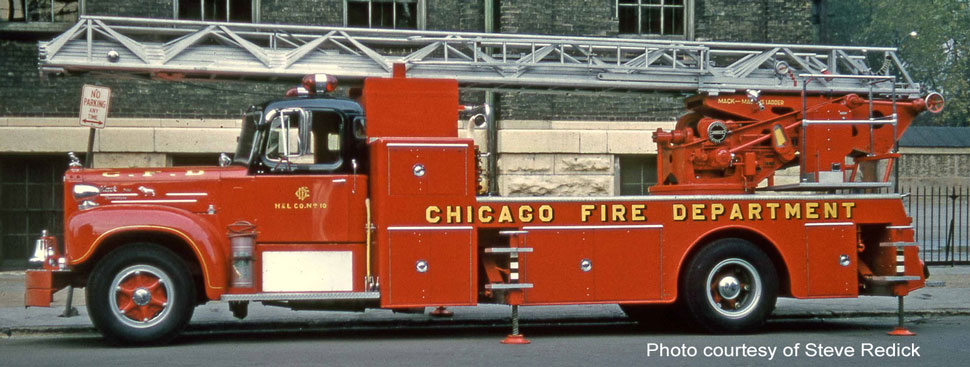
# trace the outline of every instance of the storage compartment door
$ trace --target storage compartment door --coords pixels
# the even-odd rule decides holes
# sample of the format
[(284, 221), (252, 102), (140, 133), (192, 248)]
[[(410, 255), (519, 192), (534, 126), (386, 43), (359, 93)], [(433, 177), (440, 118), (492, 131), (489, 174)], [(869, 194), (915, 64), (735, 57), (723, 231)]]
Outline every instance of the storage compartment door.
[(389, 278), (384, 289), (388, 295), (385, 307), (419, 307), (445, 305), (473, 305), (475, 301), (474, 282), (476, 276), (474, 252), (472, 251), (473, 239), (472, 227), (391, 227), (389, 231), (388, 255), (390, 267)]
[(592, 264), (595, 277), (596, 301), (636, 301), (661, 299), (661, 226), (632, 226), (618, 228), (599, 229), (595, 230), (595, 243), (594, 247), (595, 257)]
[(805, 228), (808, 289), (808, 297), (853, 297), (858, 296), (856, 234), (854, 223), (808, 223)]
[(523, 273), (521, 283), (533, 283), (533, 288), (524, 290), (526, 304), (546, 304), (580, 302), (588, 302), (593, 300), (594, 294), (593, 285), (596, 266), (584, 269), (582, 265), (584, 260), (594, 264), (592, 247), (594, 233), (590, 230), (555, 229), (526, 228), (527, 232), (525, 246), (535, 249), (532, 253), (526, 253), (519, 262)]

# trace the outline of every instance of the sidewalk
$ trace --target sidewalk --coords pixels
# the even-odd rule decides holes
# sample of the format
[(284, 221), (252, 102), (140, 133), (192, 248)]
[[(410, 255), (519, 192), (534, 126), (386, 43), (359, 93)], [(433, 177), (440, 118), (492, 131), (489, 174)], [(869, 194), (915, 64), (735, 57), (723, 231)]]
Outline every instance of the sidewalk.
[[(369, 310), (362, 312), (293, 311), (285, 308), (264, 306), (258, 303), (250, 304), (248, 317), (244, 320), (237, 320), (231, 315), (226, 302), (211, 302), (196, 309), (189, 328), (196, 330), (225, 329), (267, 329), (281, 327), (402, 327), (465, 325), (507, 325), (510, 313), (509, 307), (501, 305), (485, 305), (473, 307), (451, 307), (455, 317), (444, 319), (432, 318), (426, 314), (405, 314), (382, 310)], [(83, 290), (75, 291), (74, 304), (79, 312), (78, 316), (67, 318), (58, 317), (64, 310), (66, 291), (57, 292), (52, 308), (23, 308), (24, 272), (13, 272), (0, 272), (0, 335), (43, 333), (85, 333), (93, 330), (84, 302)], [(905, 298), (907, 317), (922, 316), (970, 315), (970, 266), (946, 267), (930, 267), (931, 277), (927, 282), (928, 287), (918, 290)], [(779, 299), (772, 318), (828, 318), (894, 316), (897, 308), (896, 299), (889, 297), (862, 297), (854, 299), (835, 299), (811, 300)], [(579, 306), (557, 306), (523, 307), (520, 312), (522, 323), (553, 322), (581, 323), (586, 322), (629, 322), (617, 305), (583, 305)]]

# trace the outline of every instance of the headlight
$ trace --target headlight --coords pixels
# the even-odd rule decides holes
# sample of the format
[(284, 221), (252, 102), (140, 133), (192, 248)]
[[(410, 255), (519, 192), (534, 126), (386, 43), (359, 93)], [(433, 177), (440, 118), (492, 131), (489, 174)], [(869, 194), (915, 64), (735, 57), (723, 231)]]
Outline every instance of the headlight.
[(86, 199), (98, 196), (100, 193), (100, 189), (95, 186), (82, 184), (78, 184), (73, 187), (73, 196), (76, 201), (82, 201)]

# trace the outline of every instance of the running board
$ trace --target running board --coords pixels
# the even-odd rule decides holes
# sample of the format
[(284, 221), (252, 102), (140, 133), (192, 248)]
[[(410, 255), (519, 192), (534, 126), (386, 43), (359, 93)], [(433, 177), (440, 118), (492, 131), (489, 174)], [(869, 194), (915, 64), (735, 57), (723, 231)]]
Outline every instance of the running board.
[(284, 301), (327, 300), (380, 300), (380, 292), (279, 292), (277, 293), (236, 294), (225, 294), (220, 297), (221, 301)]
[(868, 278), (870, 281), (877, 282), (895, 282), (912, 281), (916, 281), (920, 280), (920, 276), (905, 276), (899, 275), (901, 276), (872, 276)]

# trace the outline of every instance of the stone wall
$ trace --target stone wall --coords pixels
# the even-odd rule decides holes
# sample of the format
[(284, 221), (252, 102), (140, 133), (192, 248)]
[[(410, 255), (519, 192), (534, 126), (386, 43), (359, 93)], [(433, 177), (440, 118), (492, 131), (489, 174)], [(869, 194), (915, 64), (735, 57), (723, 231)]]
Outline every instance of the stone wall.
[(140, 17), (172, 19), (174, 14), (174, 5), (173, 0), (85, 0), (85, 7), (86, 15), (102, 15), (128, 17)]
[(631, 122), (523, 120), (502, 120), (500, 126), (497, 147), (499, 155), (498, 168), (498, 178), (499, 194), (509, 196), (608, 196), (618, 194), (617, 181), (616, 155), (625, 154), (645, 155), (656, 154), (656, 146), (651, 137), (653, 131), (660, 127), (669, 129), (673, 126), (673, 122)]
[(298, 0), (260, 0), (260, 23), (313, 25), (322, 26), (343, 26), (343, 0), (320, 0), (314, 1)]
[(498, 21), (499, 29), (504, 33), (533, 34), (574, 35), (605, 36), (618, 34), (618, 22), (615, 17), (614, 0), (570, 0), (548, 1), (520, 0), (499, 0), (499, 8), (501, 15)]
[(427, 29), (429, 30), (481, 32), (484, 31), (484, 2), (481, 0), (427, 0)]
[(109, 78), (92, 76), (52, 77), (41, 81), (37, 68), (37, 50), (35, 40), (0, 40), (0, 99), (0, 116), (34, 116), (38, 117), (67, 116), (78, 116), (81, 86), (85, 83), (112, 87), (112, 97), (109, 117), (176, 118), (238, 118), (250, 105), (274, 98), (279, 98), (294, 82), (194, 82), (190, 81), (178, 82), (134, 79)]
[(740, 1), (710, 0), (695, 0), (695, 36), (697, 40), (782, 43), (811, 43), (816, 37), (817, 29), (812, 22), (813, 0), (762, 0)]
[(965, 185), (970, 186), (970, 149), (966, 148), (901, 148), (899, 152), (903, 153), (899, 161), (899, 174), (900, 184), (907, 186), (942, 186)]

